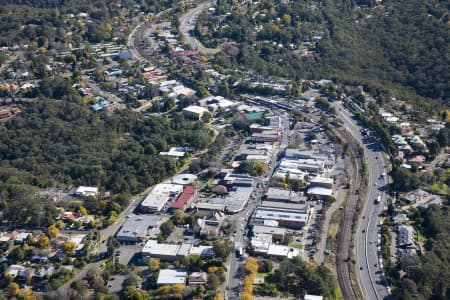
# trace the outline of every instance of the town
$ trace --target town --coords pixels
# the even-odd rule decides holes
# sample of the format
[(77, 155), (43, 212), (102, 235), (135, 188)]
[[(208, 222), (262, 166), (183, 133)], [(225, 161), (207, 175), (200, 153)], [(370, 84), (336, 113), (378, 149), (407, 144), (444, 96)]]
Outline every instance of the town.
[[(445, 109), (440, 116), (425, 115), (404, 100), (390, 97), (389, 101), (365, 86), (344, 84), (330, 79), (293, 81), (279, 76), (263, 75), (250, 70), (235, 69), (213, 57), (219, 50), (236, 57), (240, 51), (230, 39), (220, 47), (218, 38), (206, 38), (227, 29), (233, 10), (225, 11), (222, 2), (185, 2), (152, 13), (137, 4), (130, 10), (118, 4), (115, 8), (120, 15), (108, 32), (110, 39), (91, 36), (89, 41), (51, 46), (44, 39), (29, 45), (18, 44), (0, 49), (4, 61), (0, 69), (0, 122), (3, 128), (27, 126), (21, 116), (33, 113), (49, 119), (62, 114), (68, 123), (79, 121), (80, 127), (90, 124), (99, 129), (87, 131), (92, 139), (105, 133), (107, 142), (89, 144), (89, 150), (100, 157), (84, 157), (82, 149), (64, 150), (78, 161), (86, 160), (87, 165), (54, 171), (52, 166), (67, 163), (61, 159), (51, 162), (52, 150), (45, 154), (49, 159), (47, 168), (26, 183), (38, 187), (24, 196), (17, 187), (24, 172), (16, 170), (36, 170), (40, 160), (11, 161), (17, 157), (5, 151), (20, 146), (12, 142), (0, 144), (2, 164), (1, 180), (2, 222), (0, 239), (1, 295), (11, 297), (111, 299), (358, 299), (388, 299), (400, 289), (402, 277), (410, 276), (407, 266), (433, 249), (427, 234), (439, 235), (439, 228), (427, 229), (436, 208), (443, 217), (448, 202), (450, 110)], [(264, 47), (293, 51), (304, 57), (314, 56), (324, 33), (319, 26), (311, 26), (308, 38), (297, 44), (263, 41)], [(65, 25), (75, 33), (91, 28), (97, 20), (86, 11), (62, 16)], [(288, 22), (287, 18), (270, 20), (262, 11), (263, 4), (250, 2), (257, 25), (255, 31), (268, 36), (266, 23)], [(41, 98), (52, 98), (75, 106), (61, 104), (61, 113), (47, 112)], [(26, 32), (40, 32), (40, 24), (25, 24)], [(34, 146), (44, 148), (64, 148), (59, 143)], [(44, 129), (57, 136), (59, 128)], [(22, 202), (16, 206), (10, 201), (14, 196)], [(68, 143), (78, 144), (75, 134)], [(308, 9), (315, 10), (317, 5), (314, 1)], [(115, 155), (105, 159), (107, 151)], [(125, 154), (132, 147), (133, 155)]]

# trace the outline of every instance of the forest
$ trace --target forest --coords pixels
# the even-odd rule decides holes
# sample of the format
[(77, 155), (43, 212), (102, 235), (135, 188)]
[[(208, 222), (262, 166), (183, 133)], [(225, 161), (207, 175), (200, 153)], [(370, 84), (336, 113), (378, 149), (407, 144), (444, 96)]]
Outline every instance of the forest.
[(159, 151), (167, 151), (170, 146), (192, 146), (198, 149), (206, 148), (211, 140), (213, 133), (201, 122), (186, 121), (180, 112), (171, 119), (156, 116), (146, 117), (125, 110), (108, 117), (93, 112), (75, 98), (70, 100), (39, 100), (26, 107), (20, 115), (0, 128), (0, 191), (12, 186), (24, 184), (41, 187), (76, 184), (98, 186), (116, 193), (137, 193), (171, 175), (177, 170), (178, 166), (175, 160), (159, 156)]
[[(450, 40), (448, 8), (448, 1), (421, 1), (417, 0), (395, 1), (388, 0), (376, 5), (370, 1), (328, 0), (314, 6), (311, 2), (281, 2), (263, 1), (255, 8), (245, 7), (224, 18), (216, 16), (210, 22), (205, 15), (200, 16), (195, 32), (204, 43), (213, 46), (220, 38), (228, 40), (223, 49), (216, 57), (217, 64), (234, 68), (241, 67), (249, 68), (262, 75), (273, 75), (294, 78), (318, 79), (327, 78), (353, 85), (365, 85), (390, 91), (394, 94), (412, 101), (429, 101), (434, 98), (434, 105), (448, 105), (450, 100), (449, 74), (450, 62), (449, 50)], [(301, 50), (291, 50), (288, 46), (309, 45), (307, 54), (301, 55)], [(229, 1), (220, 1), (220, 7), (216, 11), (225, 11)], [(208, 26), (207, 32), (202, 25)]]

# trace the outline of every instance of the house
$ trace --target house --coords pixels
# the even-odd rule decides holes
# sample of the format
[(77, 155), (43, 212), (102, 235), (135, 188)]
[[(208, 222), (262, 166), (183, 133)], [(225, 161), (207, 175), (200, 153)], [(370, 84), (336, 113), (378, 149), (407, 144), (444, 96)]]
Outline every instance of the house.
[(183, 109), (183, 113), (185, 116), (187, 118), (199, 120), (202, 118), (205, 113), (209, 113), (209, 112), (206, 108), (199, 106), (191, 105), (193, 106), (189, 106)]
[(99, 192), (99, 190), (97, 187), (79, 186), (75, 192), (74, 195), (77, 196), (97, 196)]
[(404, 201), (409, 204), (413, 204), (422, 200), (428, 197), (429, 193), (425, 191), (420, 189), (416, 189), (416, 190), (410, 192), (404, 195), (403, 198)]
[(185, 285), (188, 276), (186, 271), (178, 269), (179, 270), (169, 269), (161, 269), (159, 272), (158, 276), (157, 283), (158, 286), (167, 285), (171, 285), (180, 284)]
[(24, 269), (25, 271), (26, 269), (27, 268), (21, 265), (10, 265), (6, 271), (6, 275), (8, 275), (13, 278), (19, 277), (19, 274), (23, 273)]
[(188, 281), (190, 285), (202, 284), (206, 284), (207, 282), (207, 273), (203, 272), (194, 272), (190, 274), (188, 278)]
[(305, 300), (323, 300), (323, 296), (312, 295), (310, 294), (305, 294), (304, 299)]
[(409, 247), (414, 246), (414, 229), (412, 226), (402, 225), (398, 227), (397, 243), (398, 247), (405, 248)]
[(404, 224), (408, 222), (409, 220), (409, 219), (406, 214), (400, 213), (397, 214), (397, 215), (393, 217), (394, 224), (398, 225), (400, 224)]

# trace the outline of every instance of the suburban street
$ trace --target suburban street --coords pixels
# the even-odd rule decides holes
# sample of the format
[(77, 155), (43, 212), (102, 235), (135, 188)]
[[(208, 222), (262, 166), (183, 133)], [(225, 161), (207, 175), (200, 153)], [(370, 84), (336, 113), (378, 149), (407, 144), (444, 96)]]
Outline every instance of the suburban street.
[[(386, 196), (385, 192), (388, 182), (387, 176), (380, 176), (384, 173), (388, 173), (382, 152), (378, 144), (373, 138), (369, 139), (363, 137), (360, 132), (362, 128), (352, 119), (351, 115), (341, 103), (335, 103), (339, 115), (344, 122), (348, 132), (357, 140), (361, 142), (363, 149), (368, 172), (368, 183), (365, 203), (358, 223), (355, 240), (356, 242), (356, 261), (357, 277), (365, 299), (385, 299), (389, 297), (389, 292), (388, 288), (385, 284), (381, 261), (379, 255), (379, 230), (378, 225), (380, 224), (379, 215), (383, 209), (384, 203)], [(377, 204), (375, 200), (380, 195), (381, 202)]]
[(195, 37), (191, 35), (190, 31), (194, 29), (196, 20), (201, 13), (206, 9), (214, 5), (214, 1), (209, 1), (202, 4), (192, 9), (182, 16), (181, 15), (179, 29), (186, 42), (190, 45), (192, 49), (198, 51), (203, 54), (207, 55), (216, 53), (218, 49), (213, 49), (204, 47)]

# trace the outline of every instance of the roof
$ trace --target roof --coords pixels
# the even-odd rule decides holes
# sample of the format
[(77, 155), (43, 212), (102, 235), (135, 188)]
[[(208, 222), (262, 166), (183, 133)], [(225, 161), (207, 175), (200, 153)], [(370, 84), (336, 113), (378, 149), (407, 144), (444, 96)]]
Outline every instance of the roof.
[(79, 186), (75, 192), (75, 194), (85, 195), (90, 194), (96, 194), (98, 193), (98, 189), (97, 187)]
[(183, 270), (162, 269), (161, 269), (158, 276), (157, 283), (158, 285), (173, 284), (186, 284), (187, 272)]
[(129, 218), (126, 221), (117, 233), (115, 237), (124, 239), (129, 238), (142, 238), (147, 236), (147, 232), (149, 228), (153, 228), (158, 226), (159, 224), (163, 222), (165, 218), (160, 216), (154, 215), (134, 215)]
[(262, 201), (261, 205), (260, 207), (264, 209), (269, 209), (279, 211), (287, 211), (303, 213), (307, 213), (308, 209), (308, 206), (303, 204), (292, 203), (288, 203), (272, 201)]
[(283, 257), (292, 258), (300, 255), (300, 250), (296, 248), (291, 247), (282, 245), (271, 244), (268, 249), (267, 252), (268, 255), (279, 256)]
[(255, 218), (259, 219), (263, 219), (276, 220), (301, 222), (306, 223), (308, 217), (307, 213), (282, 212), (274, 210), (269, 209), (257, 208), (255, 212)]
[(209, 111), (206, 108), (199, 106), (192, 105), (194, 106), (189, 106), (183, 109), (183, 111), (185, 111), (197, 114), (202, 114)]
[(177, 256), (178, 252), (181, 246), (177, 244), (173, 244), (159, 243), (155, 240), (148, 240), (144, 246), (142, 250), (142, 252), (151, 255), (149, 256), (156, 255), (173, 256), (173, 257)]
[(162, 183), (161, 184), (157, 184), (141, 203), (141, 206), (146, 207), (152, 210), (157, 210), (157, 211), (161, 210), (164, 205), (169, 199), (172, 194), (173, 196), (183, 191), (183, 186), (178, 184)]
[(266, 194), (267, 198), (280, 199), (284, 199), (289, 200), (291, 195), (291, 192), (292, 191), (279, 188), (270, 187), (267, 191)]
[(285, 228), (275, 227), (260, 225), (254, 225), (252, 230), (254, 234), (274, 234), (283, 235), (285, 234), (287, 230)]
[(334, 190), (322, 187), (317, 187), (318, 186), (314, 187), (309, 187), (307, 191), (307, 194), (314, 195), (327, 196), (331, 196), (333, 191)]
[(188, 193), (184, 192), (180, 194), (176, 201), (171, 206), (171, 208), (175, 209), (179, 209), (184, 208), (184, 206), (188, 204), (194, 197), (193, 193)]
[(323, 300), (323, 296), (311, 295), (305, 294), (304, 300)]
[(329, 178), (317, 176), (317, 177), (312, 178), (310, 181), (311, 184), (316, 183), (322, 183), (329, 184), (333, 184), (333, 179), (331, 178)]
[(197, 180), (198, 178), (196, 175), (192, 174), (179, 174), (172, 177), (172, 178), (171, 182), (175, 184), (185, 185), (190, 184), (191, 184)]

